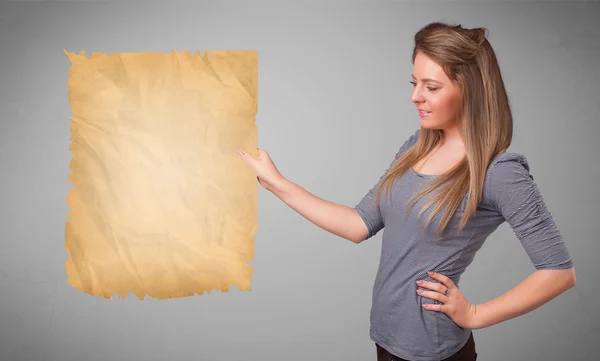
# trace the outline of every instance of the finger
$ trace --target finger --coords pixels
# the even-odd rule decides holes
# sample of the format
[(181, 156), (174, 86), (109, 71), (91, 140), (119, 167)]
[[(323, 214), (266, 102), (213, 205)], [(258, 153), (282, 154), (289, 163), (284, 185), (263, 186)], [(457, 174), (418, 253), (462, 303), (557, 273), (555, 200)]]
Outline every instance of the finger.
[(454, 287), (454, 283), (447, 277), (441, 274), (434, 272), (428, 272), (429, 276), (439, 281), (445, 286), (449, 289), (451, 289)]
[(429, 291), (417, 290), (417, 293), (422, 296), (431, 299), (437, 300), (441, 302), (446, 303), (449, 301), (449, 297), (441, 293), (433, 291)]
[(238, 151), (238, 153), (241, 159), (245, 162), (256, 172), (257, 172), (257, 166), (258, 160), (253, 157), (249, 154), (242, 151)]
[(445, 305), (441, 304), (424, 304), (421, 306), (425, 309), (433, 311), (445, 312)]
[(249, 154), (241, 150), (238, 150), (238, 155), (243, 159), (251, 162), (252, 161), (255, 159)]
[(446, 287), (440, 283), (427, 281), (418, 281), (417, 284), (422, 287), (437, 291), (441, 293), (444, 293), (447, 288), (448, 287)]

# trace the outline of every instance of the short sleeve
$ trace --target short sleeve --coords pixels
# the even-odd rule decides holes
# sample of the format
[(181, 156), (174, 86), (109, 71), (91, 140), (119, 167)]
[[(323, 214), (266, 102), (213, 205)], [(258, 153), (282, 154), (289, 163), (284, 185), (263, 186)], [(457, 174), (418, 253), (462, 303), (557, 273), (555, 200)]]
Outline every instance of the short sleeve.
[(387, 173), (391, 167), (400, 156), (409, 149), (417, 142), (420, 131), (420, 128), (402, 145), (388, 168), (379, 179), (379, 180), (367, 193), (354, 208), (354, 209), (362, 219), (367, 227), (368, 231), (367, 239), (370, 238), (379, 232), (384, 226), (384, 224), (380, 210), (379, 205), (374, 203), (377, 190), (383, 178)]
[(525, 156), (519, 153), (504, 153), (493, 161), (488, 170), (483, 196), (501, 215), (511, 227), (518, 238), (536, 269), (563, 269), (573, 267), (573, 261), (562, 236), (538, 189), (533, 177), (529, 171), (529, 165)]

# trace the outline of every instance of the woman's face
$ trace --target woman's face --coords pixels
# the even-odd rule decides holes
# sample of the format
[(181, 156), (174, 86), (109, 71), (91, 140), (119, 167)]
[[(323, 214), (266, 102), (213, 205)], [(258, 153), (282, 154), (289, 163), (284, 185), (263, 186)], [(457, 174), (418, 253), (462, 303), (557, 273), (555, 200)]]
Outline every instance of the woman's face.
[(458, 126), (458, 117), (460, 106), (460, 90), (457, 84), (447, 77), (441, 66), (425, 55), (421, 52), (418, 52), (415, 58), (412, 77), (413, 91), (411, 97), (411, 101), (416, 105), (419, 112), (421, 126), (426, 129), (449, 129), (447, 128)]

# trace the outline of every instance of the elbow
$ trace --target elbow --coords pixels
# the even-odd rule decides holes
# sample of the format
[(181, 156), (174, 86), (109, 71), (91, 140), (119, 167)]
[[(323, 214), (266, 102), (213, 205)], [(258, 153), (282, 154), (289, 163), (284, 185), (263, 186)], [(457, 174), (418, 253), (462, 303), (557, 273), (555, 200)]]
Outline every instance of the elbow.
[(547, 274), (547, 281), (555, 285), (555, 290), (560, 294), (572, 288), (576, 285), (576, 275), (574, 267), (562, 269), (552, 269), (540, 271)]
[(559, 271), (561, 272), (561, 279), (560, 283), (562, 284), (563, 292), (568, 290), (572, 288), (576, 285), (576, 275), (574, 267), (573, 267)]
[(369, 238), (369, 230), (366, 224), (361, 220), (360, 219), (357, 226), (353, 228), (349, 235), (347, 239), (356, 244), (360, 244), (361, 243), (365, 240)]
[(350, 237), (346, 238), (348, 239), (352, 242), (356, 244), (359, 244), (368, 239), (369, 235), (368, 236), (368, 231), (362, 229), (359, 231), (353, 232)]
[(563, 279), (563, 283), (567, 289), (573, 288), (576, 284), (576, 273), (573, 265), (569, 268), (567, 268), (561, 271), (561, 272)]
[(572, 267), (568, 269), (568, 280), (569, 288), (571, 288), (575, 286), (576, 284), (576, 273), (574, 267)]
[(365, 237), (361, 237), (360, 235), (358, 236), (356, 236), (348, 238), (350, 241), (356, 244), (358, 244), (362, 243), (365, 239)]
[(357, 244), (359, 244), (369, 238), (369, 233), (367, 229), (360, 229), (362, 230), (352, 237), (353, 238), (352, 241)]

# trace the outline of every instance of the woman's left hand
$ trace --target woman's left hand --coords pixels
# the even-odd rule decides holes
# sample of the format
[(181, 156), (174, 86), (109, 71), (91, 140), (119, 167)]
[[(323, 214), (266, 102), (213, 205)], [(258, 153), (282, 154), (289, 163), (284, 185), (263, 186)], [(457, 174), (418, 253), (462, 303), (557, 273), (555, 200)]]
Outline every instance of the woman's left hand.
[(442, 302), (442, 304), (423, 304), (423, 308), (429, 310), (442, 312), (449, 316), (458, 326), (469, 329), (473, 329), (477, 328), (475, 317), (477, 309), (476, 305), (470, 303), (455, 284), (447, 277), (438, 273), (432, 272), (428, 272), (429, 276), (441, 283), (418, 280), (417, 285), (430, 290), (421, 290), (417, 289), (417, 293), (422, 296)]

